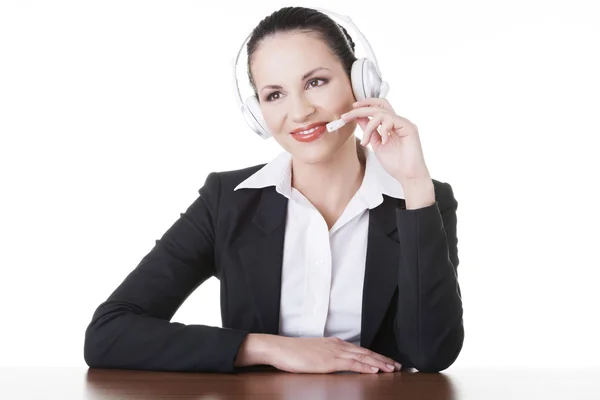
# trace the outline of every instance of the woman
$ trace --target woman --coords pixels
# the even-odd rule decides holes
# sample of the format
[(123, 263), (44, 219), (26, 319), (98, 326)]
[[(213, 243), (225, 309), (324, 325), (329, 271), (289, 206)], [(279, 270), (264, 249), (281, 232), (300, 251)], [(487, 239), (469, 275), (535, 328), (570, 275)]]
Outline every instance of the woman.
[[(285, 7), (261, 21), (248, 43), (248, 73), (269, 131), (285, 151), (271, 162), (238, 170), (210, 173), (197, 198), (95, 313), (86, 331), (84, 357), (90, 367), (178, 371), (236, 372), (253, 365), (265, 365), (291, 372), (324, 373), (349, 370), (364, 373), (391, 372), (412, 366), (422, 372), (438, 372), (452, 365), (463, 345), (462, 303), (456, 272), (458, 264), (456, 229), (456, 202), (450, 185), (432, 179), (425, 164), (416, 125), (396, 114), (387, 99), (371, 98), (355, 103), (349, 74), (354, 59), (354, 44), (346, 30), (320, 11), (299, 7)], [(220, 279), (223, 328), (169, 322), (178, 308), (197, 287), (213, 275)], [(298, 132), (339, 119), (344, 113), (347, 124), (335, 132)], [(362, 144), (353, 134), (358, 123), (364, 132)]]

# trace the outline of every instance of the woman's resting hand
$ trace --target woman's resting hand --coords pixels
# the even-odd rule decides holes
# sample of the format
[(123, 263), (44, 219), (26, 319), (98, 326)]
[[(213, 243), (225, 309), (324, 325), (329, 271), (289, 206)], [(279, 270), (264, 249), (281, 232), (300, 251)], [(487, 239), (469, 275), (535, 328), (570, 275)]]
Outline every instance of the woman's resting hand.
[[(401, 365), (389, 358), (336, 337), (314, 338), (296, 338), (263, 334), (249, 334), (242, 344), (235, 365), (240, 366), (263, 364), (271, 365), (276, 368), (284, 371), (298, 373), (330, 373), (340, 371), (350, 371), (362, 373), (392, 372), (400, 370)], [(385, 364), (391, 364), (391, 369)]]

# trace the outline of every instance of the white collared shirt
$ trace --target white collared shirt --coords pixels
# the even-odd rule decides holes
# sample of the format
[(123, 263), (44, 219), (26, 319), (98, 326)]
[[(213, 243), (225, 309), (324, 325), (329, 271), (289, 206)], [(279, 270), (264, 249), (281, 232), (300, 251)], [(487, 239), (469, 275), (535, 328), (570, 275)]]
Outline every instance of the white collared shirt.
[(315, 207), (296, 189), (291, 186), (291, 154), (285, 151), (258, 171), (238, 185), (235, 189), (275, 186), (277, 192), (289, 199), (288, 203), (283, 258), (279, 335), (293, 337), (323, 337), (336, 336), (346, 341), (360, 345), (362, 300), (368, 234), (369, 210), (376, 207), (383, 202), (382, 193), (395, 198), (404, 198), (404, 192), (399, 182), (387, 173), (372, 150), (365, 148), (366, 156), (365, 176), (360, 187), (332, 228), (328, 229), (326, 221)]

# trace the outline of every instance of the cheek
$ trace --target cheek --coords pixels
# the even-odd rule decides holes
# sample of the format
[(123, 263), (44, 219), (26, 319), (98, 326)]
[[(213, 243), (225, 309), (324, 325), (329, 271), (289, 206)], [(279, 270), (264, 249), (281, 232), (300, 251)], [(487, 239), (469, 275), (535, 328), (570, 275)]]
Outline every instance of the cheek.
[(342, 114), (347, 112), (353, 110), (353, 106), (354, 101), (352, 97), (344, 96), (339, 96), (336, 98), (331, 100), (329, 104), (329, 110), (337, 117), (335, 118), (340, 118)]
[(281, 129), (284, 119), (285, 113), (280, 108), (279, 110), (274, 107), (265, 107), (261, 109), (262, 115), (268, 128), (275, 133)]
[(319, 108), (330, 116), (332, 120), (339, 119), (341, 118), (341, 115), (353, 109), (352, 105), (352, 101), (346, 100), (341, 102), (339, 96), (337, 97), (330, 97), (325, 101), (319, 104)]
[[(337, 106), (333, 111), (335, 118), (336, 119), (340, 119), (342, 114), (346, 113), (352, 110), (353, 109), (352, 104), (353, 103), (345, 103)], [(356, 127), (356, 121), (350, 121), (344, 126), (348, 126), (352, 124)]]

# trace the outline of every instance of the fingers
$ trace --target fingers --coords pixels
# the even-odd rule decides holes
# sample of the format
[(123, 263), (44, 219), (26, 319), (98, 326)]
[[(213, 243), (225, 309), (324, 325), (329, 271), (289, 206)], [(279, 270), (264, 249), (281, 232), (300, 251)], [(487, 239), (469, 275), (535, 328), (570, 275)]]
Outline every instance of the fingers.
[(394, 120), (390, 118), (386, 114), (382, 114), (379, 120), (379, 126), (375, 128), (380, 136), (382, 144), (386, 144), (389, 140), (394, 128)]
[(353, 104), (353, 108), (365, 106), (377, 106), (388, 110), (395, 113), (395, 112), (389, 101), (385, 98), (369, 98), (361, 100), (360, 100), (356, 102)]
[(387, 362), (387, 363), (382, 360), (365, 353), (360, 353), (348, 351), (338, 356), (341, 358), (346, 358), (355, 360), (367, 365), (370, 367), (374, 367), (383, 372), (395, 372), (395, 367), (394, 362)]
[(389, 137), (392, 133), (392, 129), (394, 125), (393, 122), (388, 119), (387, 119), (383, 121), (382, 122), (380, 129), (381, 134), (383, 138), (383, 144), (387, 143), (388, 140), (389, 142), (390, 137)]
[(380, 354), (368, 349), (355, 345), (351, 343), (347, 342), (351, 346), (348, 346), (348, 351), (357, 353), (361, 354), (365, 354), (376, 359), (377, 359), (386, 364), (395, 365), (400, 370), (401, 364), (390, 358)]
[(369, 121), (368, 117), (357, 117), (357, 122), (363, 130), (363, 137), (361, 141), (361, 145), (365, 145), (369, 143), (377, 145), (378, 140), (373, 141), (373, 135), (379, 135), (381, 144), (385, 144), (389, 141), (391, 133), (393, 132), (395, 124), (393, 119), (389, 118), (389, 114), (385, 113), (379, 113), (374, 116)]
[(389, 134), (388, 132), (382, 124), (379, 128), (378, 126), (378, 132), (381, 138), (382, 144), (386, 144), (389, 139)]
[(372, 117), (383, 113), (386, 114), (390, 112), (380, 107), (359, 107), (361, 108), (356, 108), (348, 112), (341, 115), (342, 119), (347, 122), (359, 117)]
[[(392, 135), (401, 138), (410, 135), (410, 131), (402, 130), (405, 125), (398, 125), (396, 121), (388, 117), (388, 114), (379, 114), (370, 120), (366, 117), (361, 117), (357, 118), (357, 121), (364, 133), (360, 143), (362, 145), (371, 144), (375, 150), (381, 144), (385, 144), (390, 140)], [(400, 132), (407, 132), (404, 134)]]
[(355, 359), (351, 358), (336, 358), (334, 363), (334, 367), (336, 371), (350, 371), (362, 373), (366, 373), (375, 374), (379, 372), (378, 368), (361, 362)]
[(384, 116), (380, 114), (372, 118), (365, 128), (364, 131), (363, 140), (362, 138), (361, 144), (369, 143), (371, 139), (371, 135), (375, 132), (377, 132), (376, 134), (380, 135), (380, 131), (377, 131), (377, 127), (381, 124), (383, 117)]
[(375, 150), (379, 149), (378, 148), (382, 143), (382, 138), (380, 134), (373, 134), (372, 136), (371, 134), (371, 139), (369, 143), (372, 147)]

